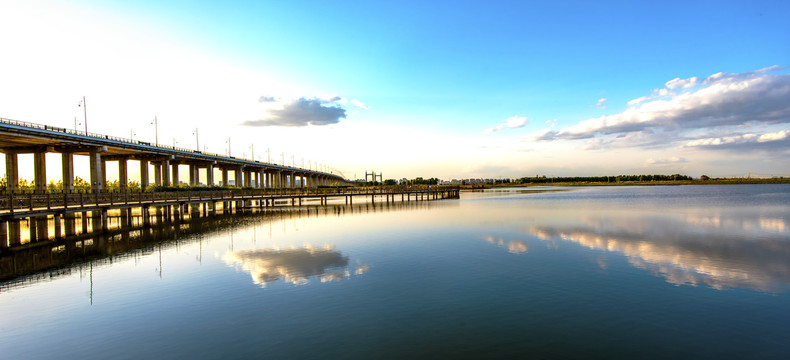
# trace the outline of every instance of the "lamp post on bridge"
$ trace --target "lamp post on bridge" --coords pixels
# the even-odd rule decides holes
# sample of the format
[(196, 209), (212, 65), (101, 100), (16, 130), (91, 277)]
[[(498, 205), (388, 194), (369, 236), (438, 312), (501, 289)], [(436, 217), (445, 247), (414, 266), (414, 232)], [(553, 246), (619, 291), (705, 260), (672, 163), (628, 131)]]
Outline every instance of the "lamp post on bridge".
[(88, 132), (87, 129), (87, 110), (86, 99), (84, 95), (83, 98), (78, 105), (78, 107), (82, 107), (83, 108), (84, 116), (84, 122), (85, 130), (86, 136)]
[(156, 115), (155, 117), (150, 124), (153, 124), (155, 127), (155, 144), (158, 148), (158, 121)]
[(193, 135), (197, 136), (196, 137), (196, 150), (199, 151), (200, 151), (199, 143), (198, 128), (195, 128), (194, 132), (193, 130)]

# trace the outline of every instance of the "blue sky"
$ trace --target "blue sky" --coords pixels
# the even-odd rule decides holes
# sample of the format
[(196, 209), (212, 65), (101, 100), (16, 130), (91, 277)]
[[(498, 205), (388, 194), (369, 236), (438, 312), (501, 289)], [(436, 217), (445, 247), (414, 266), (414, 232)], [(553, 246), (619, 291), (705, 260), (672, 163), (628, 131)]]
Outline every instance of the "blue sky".
[(119, 136), (153, 137), (149, 118), (162, 118), (161, 135), (182, 147), (194, 143), (190, 128), (200, 128), (202, 146), (218, 154), (227, 151), (227, 138), (232, 138), (234, 155), (299, 159), (331, 165), (349, 177), (374, 168), (389, 177), (517, 177), (531, 175), (599, 175), (629, 173), (681, 173), (698, 176), (790, 175), (790, 113), (789, 66), (790, 4), (785, 1), (613, 2), (421, 1), (377, 2), (373, 1), (297, 2), (129, 1), (19, 2), (0, 0), (0, 46), (13, 58), (0, 57), (0, 81), (7, 85), (0, 92), (0, 117), (62, 126), (73, 125), (76, 102), (84, 95), (90, 100), (89, 130)]

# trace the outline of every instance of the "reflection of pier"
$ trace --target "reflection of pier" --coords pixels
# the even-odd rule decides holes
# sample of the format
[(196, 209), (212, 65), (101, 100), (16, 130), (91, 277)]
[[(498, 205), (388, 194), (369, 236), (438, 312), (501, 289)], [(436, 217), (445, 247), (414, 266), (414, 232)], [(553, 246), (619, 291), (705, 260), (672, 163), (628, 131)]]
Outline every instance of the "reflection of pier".
[(13, 221), (18, 226), (15, 231), (22, 240), (0, 249), (0, 291), (33, 282), (49, 280), (62, 275), (68, 275), (81, 268), (106, 264), (123, 259), (152, 253), (158, 248), (167, 248), (188, 242), (200, 241), (197, 235), (218, 232), (253, 221), (280, 222), (302, 217), (335, 216), (405, 210), (431, 206), (431, 202), (365, 202), (354, 205), (332, 204), (325, 206), (250, 208), (239, 208), (206, 212), (199, 206), (169, 208), (159, 207), (151, 213), (148, 224), (137, 209), (116, 209), (109, 211), (106, 218), (92, 216), (90, 212), (70, 214), (62, 217), (61, 231), (66, 235), (57, 238), (54, 231), (57, 226), (53, 217), (36, 217)]

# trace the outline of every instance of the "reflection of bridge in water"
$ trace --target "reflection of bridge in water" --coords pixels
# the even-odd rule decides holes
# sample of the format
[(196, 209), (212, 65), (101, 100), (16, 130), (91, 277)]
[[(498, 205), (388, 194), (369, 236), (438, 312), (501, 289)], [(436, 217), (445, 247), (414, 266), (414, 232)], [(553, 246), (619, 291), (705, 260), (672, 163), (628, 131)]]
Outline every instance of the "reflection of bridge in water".
[(55, 237), (53, 231), (56, 226), (53, 217), (36, 217), (18, 221), (23, 233), (48, 234), (48, 237), (29, 238), (0, 250), (0, 291), (67, 275), (88, 267), (100, 266), (137, 256), (150, 254), (156, 251), (199, 241), (205, 234), (214, 233), (260, 221), (275, 223), (303, 217), (336, 216), (423, 208), (429, 206), (430, 202), (367, 202), (354, 205), (345, 205), (263, 208), (239, 208), (213, 212), (204, 212), (200, 207), (176, 208), (169, 213), (163, 208), (151, 215), (147, 223), (139, 212), (117, 209), (109, 212), (107, 218), (82, 217), (79, 213), (63, 219), (68, 236)]

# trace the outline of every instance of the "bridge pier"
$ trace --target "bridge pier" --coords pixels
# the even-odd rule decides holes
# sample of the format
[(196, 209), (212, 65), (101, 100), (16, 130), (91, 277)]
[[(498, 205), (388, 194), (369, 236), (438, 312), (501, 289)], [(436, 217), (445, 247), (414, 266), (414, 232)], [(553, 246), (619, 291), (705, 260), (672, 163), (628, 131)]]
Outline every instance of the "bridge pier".
[(46, 151), (36, 151), (34, 154), (34, 192), (39, 194), (43, 194), (47, 192), (46, 165)]
[(207, 175), (206, 177), (208, 186), (213, 186), (215, 185), (214, 178), (214, 164), (209, 164), (206, 169), (206, 173)]
[(18, 164), (18, 152), (5, 150), (5, 154), (6, 166), (6, 171), (7, 191), (10, 193), (19, 193), (19, 187)]
[(141, 158), (140, 160), (139, 158), (140, 166), (140, 181), (141, 191), (145, 191), (146, 189), (149, 185), (149, 162), (147, 159)]
[(127, 169), (128, 163), (128, 157), (120, 157), (118, 160), (118, 174), (119, 188), (120, 192), (128, 192), (128, 173)]
[(62, 176), (63, 192), (67, 194), (74, 193), (74, 178), (75, 180), (74, 171), (74, 167), (73, 152), (66, 150), (61, 152), (62, 170)]
[(172, 173), (172, 186), (179, 186), (180, 184), (180, 178), (179, 169), (180, 163), (175, 161), (171, 161)]
[(104, 164), (102, 160), (100, 148), (93, 148), (89, 153), (89, 161), (90, 173), (91, 189), (93, 193), (99, 193), (103, 191), (104, 187), (104, 179), (103, 172)]

